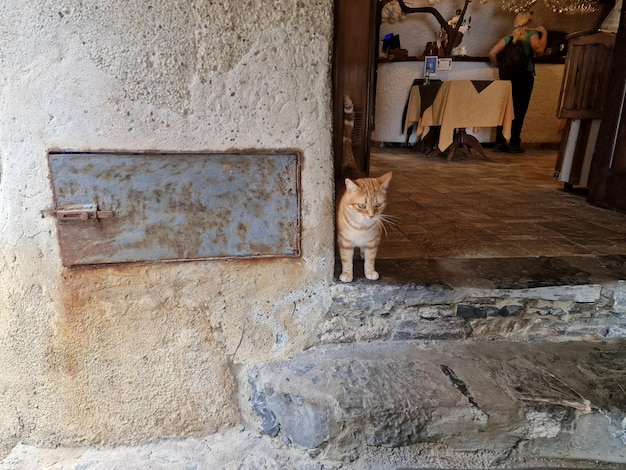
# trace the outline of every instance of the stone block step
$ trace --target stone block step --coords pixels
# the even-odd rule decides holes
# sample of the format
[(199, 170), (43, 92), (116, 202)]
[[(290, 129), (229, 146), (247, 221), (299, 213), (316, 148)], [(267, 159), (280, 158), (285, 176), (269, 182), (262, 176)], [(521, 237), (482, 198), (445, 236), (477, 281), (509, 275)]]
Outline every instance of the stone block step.
[(345, 284), (338, 282), (331, 286), (333, 302), (320, 328), (319, 341), (325, 343), (383, 340), (409, 340), (485, 338), (527, 340), (552, 338), (588, 340), (609, 339), (626, 336), (626, 257), (620, 256), (596, 257), (429, 260), (421, 259), (381, 260), (379, 268), (387, 274), (380, 281), (374, 282), (359, 278), (354, 282)]
[(283, 440), (293, 446), (327, 458), (351, 460), (368, 449), (398, 447), (421, 443), (439, 443), (459, 451), (518, 452), (533, 458), (576, 459), (626, 463), (626, 340), (616, 340), (595, 342), (571, 342), (445, 341), (421, 342), (397, 341), (322, 345), (303, 352), (290, 360), (264, 364), (253, 369), (249, 376), (251, 406), (256, 424), (263, 433)]

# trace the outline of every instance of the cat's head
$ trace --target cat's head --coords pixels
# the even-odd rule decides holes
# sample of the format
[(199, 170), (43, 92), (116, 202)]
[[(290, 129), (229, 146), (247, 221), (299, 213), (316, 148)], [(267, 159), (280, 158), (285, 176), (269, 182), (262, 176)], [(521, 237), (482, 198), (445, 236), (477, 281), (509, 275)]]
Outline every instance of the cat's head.
[(387, 203), (387, 191), (393, 172), (389, 172), (377, 178), (367, 177), (354, 180), (349, 178), (345, 178), (346, 190), (344, 197), (344, 202), (347, 209), (355, 216), (360, 218), (365, 221), (378, 218), (383, 211)]

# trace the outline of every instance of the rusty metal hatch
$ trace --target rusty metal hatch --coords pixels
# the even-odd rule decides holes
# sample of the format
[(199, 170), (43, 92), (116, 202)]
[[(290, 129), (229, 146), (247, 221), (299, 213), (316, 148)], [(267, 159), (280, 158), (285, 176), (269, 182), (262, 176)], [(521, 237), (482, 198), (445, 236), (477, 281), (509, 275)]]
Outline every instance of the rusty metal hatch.
[(48, 155), (55, 205), (56, 214), (62, 261), (65, 266), (223, 258), (278, 257), (300, 256), (300, 156), (298, 152), (180, 153), (146, 154), (55, 152)]

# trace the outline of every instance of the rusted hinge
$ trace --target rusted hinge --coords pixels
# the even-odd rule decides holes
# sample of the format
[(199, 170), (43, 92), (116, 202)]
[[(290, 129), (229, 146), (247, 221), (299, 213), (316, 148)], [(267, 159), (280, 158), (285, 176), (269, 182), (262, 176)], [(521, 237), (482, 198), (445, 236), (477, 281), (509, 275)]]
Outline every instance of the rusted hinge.
[(97, 204), (86, 204), (84, 205), (76, 204), (70, 205), (61, 205), (55, 210), (46, 210), (42, 211), (42, 216), (55, 216), (60, 221), (87, 221), (91, 220), (109, 218), (113, 217), (113, 211), (107, 211), (97, 210)]

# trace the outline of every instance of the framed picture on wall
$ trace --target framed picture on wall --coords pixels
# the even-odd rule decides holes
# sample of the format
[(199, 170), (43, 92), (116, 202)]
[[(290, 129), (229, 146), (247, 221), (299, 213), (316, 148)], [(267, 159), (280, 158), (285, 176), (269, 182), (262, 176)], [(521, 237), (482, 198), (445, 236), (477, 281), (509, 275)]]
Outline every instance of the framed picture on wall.
[(436, 56), (425, 56), (424, 61), (424, 76), (432, 76), (436, 74), (437, 70), (437, 63), (438, 57)]

